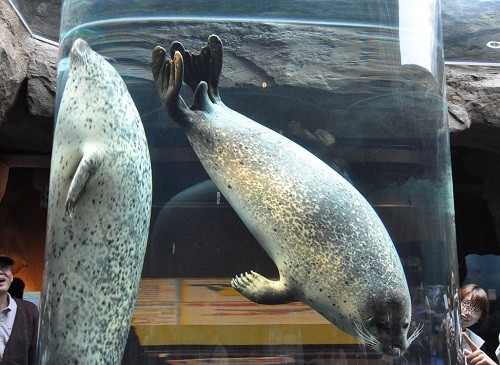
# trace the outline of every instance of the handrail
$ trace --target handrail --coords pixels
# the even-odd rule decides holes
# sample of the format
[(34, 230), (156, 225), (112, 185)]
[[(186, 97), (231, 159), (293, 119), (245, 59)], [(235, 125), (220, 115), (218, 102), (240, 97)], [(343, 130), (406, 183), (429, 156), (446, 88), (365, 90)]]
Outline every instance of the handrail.
[(57, 42), (42, 36), (34, 34), (28, 24), (24, 17), (12, 0), (8, 0), (9, 3), (19, 18), (21, 22), (26, 29), (29, 33), (31, 37), (42, 42), (47, 43), (53, 45), (57, 47), (59, 46), (59, 43)]
[(444, 60), (445, 65), (449, 65), (466, 66), (472, 66), (491, 67), (499, 67), (500, 63), (496, 62), (485, 62), (465, 61), (448, 61)]

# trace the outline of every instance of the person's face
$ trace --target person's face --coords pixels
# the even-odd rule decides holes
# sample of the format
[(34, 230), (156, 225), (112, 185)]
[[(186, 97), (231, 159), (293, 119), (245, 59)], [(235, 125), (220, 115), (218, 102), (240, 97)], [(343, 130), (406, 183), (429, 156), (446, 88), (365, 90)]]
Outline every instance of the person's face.
[(477, 301), (471, 299), (472, 294), (471, 292), (461, 300), (461, 322), (463, 329), (471, 326), (479, 321), (482, 315), (482, 312)]
[(13, 275), (10, 266), (5, 264), (5, 263), (0, 262), (0, 294), (4, 294), (8, 292), (9, 286), (10, 288), (13, 279)]

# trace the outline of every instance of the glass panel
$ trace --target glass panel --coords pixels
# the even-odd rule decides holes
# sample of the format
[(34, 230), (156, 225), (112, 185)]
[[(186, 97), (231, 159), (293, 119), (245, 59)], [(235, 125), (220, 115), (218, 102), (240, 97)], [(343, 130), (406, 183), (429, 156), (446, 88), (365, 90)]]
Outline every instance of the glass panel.
[[(153, 167), (153, 209), (148, 246), (125, 359), (132, 363), (141, 356), (143, 363), (201, 363), (209, 359), (226, 363), (348, 363), (353, 360), (368, 364), (459, 364), (458, 350), (460, 330), (457, 320), (457, 267), (448, 135), (443, 88), (443, 63), (439, 2), (428, 1), (299, 1), (274, 2), (258, 1), (65, 1), (63, 5), (57, 96), (61, 99), (69, 63), (69, 49), (80, 36), (120, 72), (139, 110), (147, 136)], [(245, 213), (228, 201), (208, 175), (182, 129), (166, 113), (151, 74), (151, 53), (156, 44), (167, 48), (176, 40), (197, 55), (210, 34), (217, 34), (223, 41), (224, 60), (220, 82), (220, 95), (225, 105), (309, 150), (356, 188), (373, 207), (391, 236), (404, 269), (412, 303), (412, 317), (409, 333), (422, 331), (401, 357), (387, 358), (376, 343), (364, 347), (360, 333), (346, 333), (303, 302), (293, 302), (272, 306), (251, 302), (231, 287), (231, 277), (253, 270), (269, 278), (277, 278), (286, 261), (269, 259), (273, 241), (262, 247), (267, 226), (278, 224), (272, 213), (259, 225), (248, 227), (239, 217)], [(368, 280), (361, 286), (345, 285), (346, 298), (355, 305), (368, 292), (381, 293), (393, 266), (380, 258), (381, 274), (362, 279), (361, 274), (374, 255), (363, 256), (366, 248), (354, 238), (339, 240), (339, 245), (324, 253), (319, 247), (336, 232), (326, 230), (308, 254), (296, 259), (293, 249), (302, 242), (288, 242), (283, 254), (291, 256), (297, 277), (317, 276), (318, 280), (299, 284), (321, 291), (346, 272), (334, 271), (335, 263), (354, 262), (353, 282)], [(301, 177), (303, 167), (288, 157), (291, 166), (275, 166), (285, 177), (280, 186), (271, 175), (272, 188), (282, 193), (290, 180)], [(349, 225), (363, 230), (371, 224), (363, 215), (354, 210), (347, 213)], [(285, 211), (285, 226), (304, 221), (305, 215)], [(248, 134), (237, 148), (249, 147), (260, 136)], [(315, 259), (330, 264), (328, 272), (318, 272)], [(193, 96), (185, 84), (180, 92), (189, 105)], [(309, 185), (290, 188), (290, 194), (307, 193)], [(309, 212), (309, 200), (291, 210)], [(342, 220), (340, 207), (328, 224)], [(378, 327), (379, 337), (387, 329)], [(312, 205), (317, 196), (309, 196)]]

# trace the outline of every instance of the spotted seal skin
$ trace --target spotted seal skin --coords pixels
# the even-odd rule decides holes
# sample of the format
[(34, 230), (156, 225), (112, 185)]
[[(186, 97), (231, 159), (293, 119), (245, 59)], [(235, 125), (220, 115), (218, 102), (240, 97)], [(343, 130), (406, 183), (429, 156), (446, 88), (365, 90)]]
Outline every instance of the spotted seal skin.
[[(312, 154), (283, 136), (247, 118), (224, 105), (217, 89), (222, 66), (222, 45), (218, 36), (210, 36), (207, 44), (197, 56), (189, 52), (177, 41), (172, 44), (169, 59), (164, 48), (157, 46), (152, 53), (152, 72), (163, 102), (170, 117), (183, 128), (193, 148), (207, 172), (249, 229), (275, 263), (279, 271), (279, 280), (273, 281), (253, 271), (235, 277), (230, 284), (251, 301), (264, 304), (276, 304), (300, 301), (307, 304), (344, 331), (361, 339), (368, 345), (381, 353), (391, 356), (401, 356), (418, 333), (408, 338), (411, 315), (411, 301), (404, 272), (396, 250), (383, 224), (370, 205), (357, 190), (336, 172)], [(183, 79), (194, 91), (193, 104), (188, 108), (179, 94)]]
[(42, 297), (38, 364), (62, 365), (73, 364), (120, 364), (129, 330), (145, 252), (150, 216), (152, 188), (150, 159), (143, 127), (136, 107), (123, 81), (116, 70), (79, 38), (74, 43), (70, 52), (70, 67), (57, 119), (52, 156), (48, 214), (47, 240)]

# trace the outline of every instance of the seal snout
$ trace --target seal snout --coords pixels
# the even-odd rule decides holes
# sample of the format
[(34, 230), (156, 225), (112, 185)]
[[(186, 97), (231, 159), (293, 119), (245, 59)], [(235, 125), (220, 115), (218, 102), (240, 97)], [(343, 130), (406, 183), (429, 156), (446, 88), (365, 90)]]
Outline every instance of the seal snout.
[(89, 46), (86, 42), (86, 41), (81, 38), (78, 38), (73, 44), (73, 45), (70, 52), (71, 63), (74, 64), (79, 64), (84, 63), (88, 56), (91, 50)]
[(403, 356), (403, 355), (406, 350), (406, 346), (401, 346), (395, 345), (397, 346), (391, 346), (383, 351), (385, 355), (392, 357), (399, 357)]

